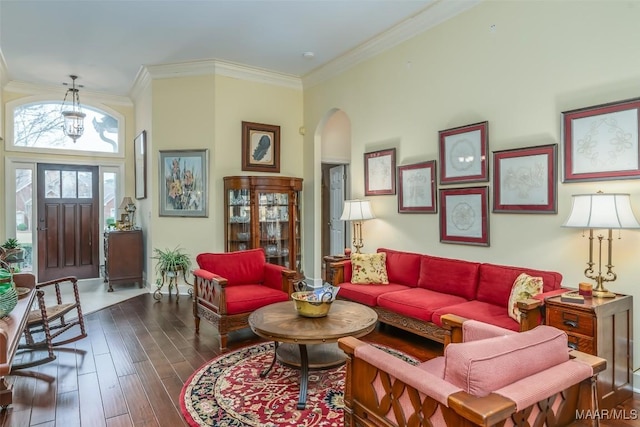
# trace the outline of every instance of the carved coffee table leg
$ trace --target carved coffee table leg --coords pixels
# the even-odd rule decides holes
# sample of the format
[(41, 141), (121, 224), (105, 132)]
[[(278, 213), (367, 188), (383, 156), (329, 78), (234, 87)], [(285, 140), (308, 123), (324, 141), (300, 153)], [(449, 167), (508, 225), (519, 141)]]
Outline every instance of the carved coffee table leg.
[(277, 351), (279, 343), (278, 341), (274, 341), (274, 355), (272, 360), (270, 366), (261, 372), (260, 376), (261, 378), (265, 378), (273, 367), (275, 363), (277, 354)]
[(305, 409), (306, 404), (308, 381), (308, 358), (306, 345), (302, 344), (299, 344), (300, 355), (301, 361), (300, 387), (299, 401), (296, 408), (300, 410)]

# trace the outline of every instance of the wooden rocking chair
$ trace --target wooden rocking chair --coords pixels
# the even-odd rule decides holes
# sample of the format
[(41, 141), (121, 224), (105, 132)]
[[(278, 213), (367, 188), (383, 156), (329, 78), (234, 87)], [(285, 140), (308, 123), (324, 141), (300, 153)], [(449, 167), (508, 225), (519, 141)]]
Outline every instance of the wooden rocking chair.
[[(65, 277), (41, 283), (35, 285), (35, 276), (26, 272), (12, 276), (17, 287), (35, 287), (37, 299), (37, 307), (33, 307), (28, 316), (27, 324), (24, 330), (25, 343), (19, 345), (18, 349), (29, 350), (47, 350), (48, 356), (13, 365), (14, 369), (28, 368), (52, 361), (56, 358), (53, 347), (71, 343), (87, 336), (80, 301), (76, 277)], [(45, 295), (46, 291), (55, 291), (55, 303), (47, 306), (45, 302)], [(76, 325), (79, 326), (79, 334), (55, 340)], [(71, 286), (73, 293), (72, 297), (67, 297), (68, 301), (63, 301), (63, 295), (60, 289)], [(43, 339), (36, 340), (36, 334), (44, 333)], [(77, 317), (72, 316), (75, 309)]]

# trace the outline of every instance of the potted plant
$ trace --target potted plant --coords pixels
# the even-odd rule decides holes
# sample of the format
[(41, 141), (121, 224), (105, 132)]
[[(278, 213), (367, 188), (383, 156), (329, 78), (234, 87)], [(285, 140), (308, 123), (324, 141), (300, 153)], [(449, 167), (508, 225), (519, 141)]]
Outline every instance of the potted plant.
[(7, 262), (18, 262), (23, 260), (24, 256), (24, 250), (16, 238), (8, 238), (2, 245), (4, 252), (3, 259)]
[(176, 276), (181, 271), (187, 273), (191, 265), (191, 261), (188, 254), (184, 253), (182, 249), (177, 247), (172, 250), (168, 249), (162, 250), (154, 248), (154, 256), (151, 258), (157, 260), (156, 267), (156, 274), (171, 277)]

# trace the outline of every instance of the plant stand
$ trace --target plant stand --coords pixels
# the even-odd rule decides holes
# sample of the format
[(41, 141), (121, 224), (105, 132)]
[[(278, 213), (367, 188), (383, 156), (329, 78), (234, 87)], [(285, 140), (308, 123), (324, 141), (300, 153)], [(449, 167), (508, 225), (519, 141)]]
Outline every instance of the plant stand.
[(161, 292), (166, 282), (167, 284), (170, 297), (174, 286), (176, 290), (176, 298), (179, 298), (178, 279), (181, 272), (185, 284), (189, 286), (188, 291), (189, 296), (192, 297), (193, 295), (193, 285), (188, 282), (186, 276), (186, 270), (181, 269), (174, 271), (161, 271), (162, 280), (157, 280), (157, 288), (154, 292), (153, 296), (155, 300), (161, 300), (163, 294)]

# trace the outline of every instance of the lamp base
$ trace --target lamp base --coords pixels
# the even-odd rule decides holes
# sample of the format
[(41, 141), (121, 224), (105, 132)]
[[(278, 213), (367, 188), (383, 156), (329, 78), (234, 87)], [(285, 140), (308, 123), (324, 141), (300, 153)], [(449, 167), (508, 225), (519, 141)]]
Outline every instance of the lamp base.
[(595, 288), (592, 292), (592, 297), (597, 298), (615, 298), (616, 294), (605, 289), (601, 290), (595, 290)]

